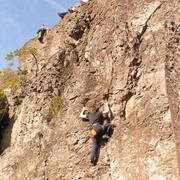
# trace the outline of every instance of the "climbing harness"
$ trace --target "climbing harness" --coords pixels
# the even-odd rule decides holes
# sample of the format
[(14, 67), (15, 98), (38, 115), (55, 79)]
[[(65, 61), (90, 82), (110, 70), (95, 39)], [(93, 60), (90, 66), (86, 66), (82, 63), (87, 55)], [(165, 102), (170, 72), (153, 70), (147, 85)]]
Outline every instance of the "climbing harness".
[(95, 129), (92, 129), (91, 131), (91, 135), (94, 137), (98, 136), (97, 135), (97, 133)]
[(101, 134), (102, 134), (103, 130), (103, 126), (98, 123), (94, 123), (92, 126), (91, 132), (90, 130), (92, 136), (95, 137), (96, 137)]

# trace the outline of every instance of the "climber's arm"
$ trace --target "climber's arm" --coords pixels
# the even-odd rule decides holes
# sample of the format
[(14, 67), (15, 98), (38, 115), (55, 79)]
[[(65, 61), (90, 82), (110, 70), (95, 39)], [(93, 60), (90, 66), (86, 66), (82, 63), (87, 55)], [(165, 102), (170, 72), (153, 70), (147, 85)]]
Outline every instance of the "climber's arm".
[(107, 100), (106, 100), (104, 105), (105, 107), (104, 111), (101, 113), (105, 114), (109, 113), (109, 106)]
[(85, 113), (84, 115), (85, 107), (83, 107), (79, 117), (85, 119), (83, 118), (87, 118), (86, 117)]
[(40, 31), (39, 29), (36, 34), (36, 36), (37, 38)]

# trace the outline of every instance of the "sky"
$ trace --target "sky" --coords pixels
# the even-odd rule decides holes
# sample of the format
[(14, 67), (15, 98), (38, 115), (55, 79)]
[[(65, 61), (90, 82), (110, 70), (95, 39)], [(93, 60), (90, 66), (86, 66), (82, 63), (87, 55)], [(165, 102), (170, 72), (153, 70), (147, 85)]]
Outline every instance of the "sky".
[[(21, 48), (24, 44), (32, 38), (35, 37), (38, 30), (41, 24), (45, 24), (46, 28), (51, 28), (62, 19), (57, 15), (57, 12), (65, 12), (68, 8), (77, 4), (81, 0), (0, 0), (0, 30), (1, 28), (0, 35), (0, 70), (8, 67), (9, 62), (5, 58), (8, 53), (12, 52), (17, 49)], [(17, 68), (17, 62), (14, 62), (13, 70)]]

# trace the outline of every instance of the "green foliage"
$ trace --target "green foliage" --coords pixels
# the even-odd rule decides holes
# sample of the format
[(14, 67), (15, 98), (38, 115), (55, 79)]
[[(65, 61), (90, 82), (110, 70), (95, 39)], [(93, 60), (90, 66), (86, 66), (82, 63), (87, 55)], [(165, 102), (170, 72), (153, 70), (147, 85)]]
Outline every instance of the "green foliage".
[(7, 68), (3, 70), (0, 73), (0, 91), (3, 92), (3, 90), (8, 89), (6, 88), (10, 88), (13, 91), (17, 89), (19, 85), (20, 81), (20, 79), (16, 72), (15, 72), (11, 69), (9, 68)]
[(25, 75), (29, 74), (27, 73), (29, 72), (25, 69), (22, 70), (22, 69), (18, 67), (18, 74)]
[(54, 117), (58, 112), (63, 105), (64, 103), (64, 99), (60, 96), (56, 95), (54, 96), (53, 96), (50, 107), (49, 108), (49, 114), (48, 115), (52, 117)]
[(14, 50), (16, 51), (10, 52), (10, 53), (6, 55), (6, 60), (11, 60), (15, 58), (18, 58), (20, 61), (20, 58), (23, 62), (27, 57), (27, 56), (31, 54), (32, 55), (34, 56), (37, 55), (37, 49), (33, 47), (24, 47), (22, 48)]

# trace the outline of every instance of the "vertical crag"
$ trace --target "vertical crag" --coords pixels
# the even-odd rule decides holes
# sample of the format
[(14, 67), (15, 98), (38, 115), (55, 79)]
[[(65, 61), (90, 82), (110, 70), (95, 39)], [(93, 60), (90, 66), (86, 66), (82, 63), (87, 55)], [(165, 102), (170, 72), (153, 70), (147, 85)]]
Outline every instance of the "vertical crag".
[(13, 124), (12, 119), (11, 121), (8, 115), (5, 115), (1, 121), (0, 122), (0, 154), (4, 152), (3, 151), (9, 147), (11, 143), (11, 134), (13, 126)]
[[(179, 65), (177, 53), (179, 41), (177, 11), (172, 11), (178, 7), (172, 5), (171, 1), (129, 0), (117, 1), (90, 0), (87, 4), (78, 7), (74, 13), (67, 13), (66, 17), (50, 30), (44, 40), (44, 45), (40, 44), (37, 38), (28, 41), (25, 46), (37, 48), (38, 68), (37, 72), (35, 59), (31, 56), (27, 57), (26, 61), (20, 63), (20, 68), (27, 70), (26, 80), (23, 85), (14, 96), (10, 95), (9, 100), (9, 116), (15, 124), (10, 124), (3, 134), (3, 142), (11, 135), (7, 142), (11, 145), (0, 155), (0, 179), (20, 180), (29, 179), (55, 179), (59, 180), (80, 179), (91, 180), (148, 179), (152, 180), (167, 179), (177, 180), (179, 175), (178, 169), (179, 147), (179, 73)], [(108, 100), (111, 111), (110, 119), (113, 126), (113, 133), (107, 143), (102, 144), (97, 165), (92, 167), (89, 161), (89, 156), (92, 146), (88, 122), (80, 120), (79, 115), (83, 106), (86, 101), (86, 107), (95, 102), (102, 105), (102, 95), (108, 92)], [(166, 30), (163, 24), (168, 20)], [(164, 67), (166, 61), (166, 70)]]
[(176, 147), (178, 159), (179, 171), (180, 173), (180, 121), (179, 123), (180, 117), (180, 71), (179, 54), (179, 50), (180, 46), (179, 42), (180, 32), (180, 28), (178, 18), (174, 17), (172, 17), (172, 19), (166, 23), (166, 27), (168, 38), (167, 46), (166, 65), (165, 69), (166, 71), (166, 86), (168, 95), (168, 99), (172, 118), (173, 130), (175, 138)]
[(7, 148), (10, 146), (11, 139), (10, 134), (10, 132), (12, 128), (12, 123), (9, 118), (8, 113), (8, 103), (7, 99), (4, 94), (1, 93), (0, 96), (0, 154)]

